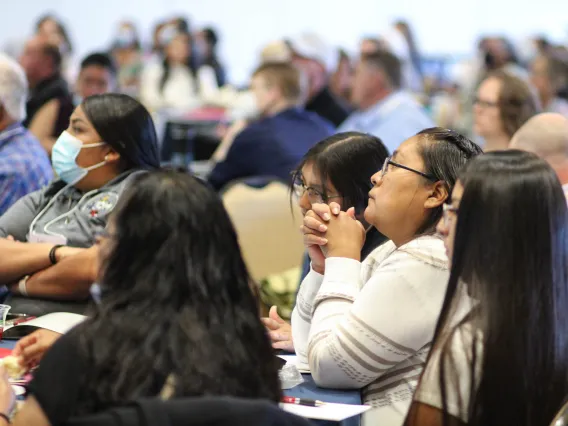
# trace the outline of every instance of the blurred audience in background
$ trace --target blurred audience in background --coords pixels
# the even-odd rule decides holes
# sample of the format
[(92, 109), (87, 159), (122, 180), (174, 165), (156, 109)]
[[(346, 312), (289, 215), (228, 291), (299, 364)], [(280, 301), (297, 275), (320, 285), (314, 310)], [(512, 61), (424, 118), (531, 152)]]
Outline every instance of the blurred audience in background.
[(556, 112), (568, 117), (568, 100), (559, 97), (560, 91), (568, 85), (568, 65), (561, 60), (551, 55), (542, 54), (534, 59), (531, 68), (531, 81), (537, 92), (543, 111), (550, 112)]
[(342, 49), (338, 49), (338, 60), (336, 68), (331, 77), (330, 82), (330, 90), (333, 95), (342, 101), (345, 105), (349, 105), (351, 101), (351, 90), (353, 75), (353, 66), (351, 59), (346, 51)]
[(28, 91), (28, 87), (25, 74), (21, 67), (15, 61), (4, 54), (0, 54), (0, 216), (6, 212), (18, 199), (47, 185), (53, 179), (53, 173), (47, 154), (35, 136), (21, 124), (25, 117), (26, 111), (25, 107)]
[(433, 123), (421, 106), (404, 90), (402, 72), (400, 60), (393, 54), (386, 51), (380, 51), (373, 54), (368, 54), (361, 57), (355, 69), (352, 88), (351, 100), (356, 109), (339, 128), (340, 132), (355, 131), (371, 134), (380, 138), (391, 153), (405, 140), (419, 131), (433, 126)]
[(402, 69), (404, 86), (413, 92), (418, 93), (423, 90), (423, 83), (424, 77), (422, 69), (422, 59), (419, 52), (417, 44), (410, 26), (406, 21), (400, 20), (393, 25), (390, 30), (385, 33), (382, 39), (385, 49), (389, 51), (398, 57), (402, 65)]
[(165, 49), (160, 61), (152, 62), (146, 65), (142, 75), (141, 82), (140, 99), (145, 106), (152, 111), (163, 109), (188, 109), (201, 106), (205, 97), (218, 89), (217, 81), (214, 69), (207, 65), (199, 66), (192, 47), (192, 38), (189, 33), (177, 32), (174, 28), (172, 34), (168, 33), (173, 26), (162, 29), (165, 45)]
[(73, 55), (73, 46), (67, 29), (60, 19), (54, 15), (49, 14), (40, 18), (36, 25), (36, 35), (44, 39), (49, 43), (57, 47), (61, 53), (62, 61), (61, 67), (63, 76), (64, 76), (70, 84), (75, 81), (77, 71), (77, 67)]
[(143, 67), (142, 54), (142, 47), (138, 32), (134, 24), (129, 21), (124, 21), (119, 24), (111, 49), (111, 53), (118, 70), (118, 87), (125, 93), (135, 96), (138, 94), (141, 74)]
[(286, 63), (267, 63), (262, 65), (254, 72), (251, 85), (256, 100), (259, 119), (249, 124), (237, 122), (227, 138), (223, 142), (221, 147), (222, 153), (216, 155), (218, 160), (209, 177), (209, 181), (216, 189), (220, 189), (233, 180), (253, 176), (261, 176), (278, 179), (289, 184), (291, 173), (308, 150), (319, 141), (333, 134), (333, 125), (312, 112), (306, 111), (300, 106), (303, 97), (300, 73), (295, 67)]
[(386, 49), (387, 47), (384, 40), (378, 38), (370, 37), (366, 37), (361, 40), (359, 47), (359, 55), (362, 56), (373, 54)]
[(219, 60), (217, 52), (218, 37), (217, 32), (212, 28), (208, 27), (203, 29), (196, 34), (194, 47), (196, 50), (196, 54), (199, 64), (211, 67), (215, 72), (217, 84), (220, 88), (226, 84), (226, 75), (224, 67)]
[(55, 140), (68, 126), (70, 117), (73, 111), (73, 101), (69, 90), (67, 81), (62, 77), (62, 58), (59, 48), (48, 42), (40, 36), (36, 36), (28, 41), (20, 58), (20, 62), (26, 74), (30, 91), (26, 106), (26, 117), (23, 123), (40, 141), (46, 151), (50, 153)]
[(539, 111), (538, 102), (529, 85), (519, 78), (503, 70), (497, 70), (487, 76), (480, 85), (474, 103), (474, 132), (483, 139), (485, 152), (490, 151), (507, 149), (514, 133), (530, 118)]
[(112, 59), (107, 53), (94, 53), (87, 56), (81, 63), (78, 79), (75, 85), (74, 102), (76, 106), (80, 104), (82, 100), (90, 96), (112, 92), (116, 91), (117, 77), (117, 71)]
[(348, 114), (348, 108), (332, 94), (329, 86), (331, 74), (336, 70), (337, 62), (337, 55), (333, 48), (332, 50), (318, 35), (306, 33), (289, 41), (292, 52), (292, 63), (299, 68), (307, 79), (308, 85), (307, 101), (305, 106), (306, 110), (315, 112), (323, 118), (327, 120), (337, 127), (345, 120)]

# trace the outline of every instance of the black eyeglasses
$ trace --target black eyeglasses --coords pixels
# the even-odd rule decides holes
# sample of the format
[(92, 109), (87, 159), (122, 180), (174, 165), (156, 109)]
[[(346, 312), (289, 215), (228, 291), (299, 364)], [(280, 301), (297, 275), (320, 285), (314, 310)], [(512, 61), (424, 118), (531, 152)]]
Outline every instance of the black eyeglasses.
[(387, 157), (383, 165), (381, 173), (381, 179), (385, 176), (388, 171), (388, 166), (390, 165), (409, 171), (417, 174), (433, 182), (436, 182), (440, 179), (438, 179), (432, 175), (425, 173), (392, 161), (392, 157)]
[(325, 195), (320, 191), (309, 186), (305, 185), (301, 178), (297, 177), (293, 183), (293, 190), (296, 196), (300, 199), (307, 192), (309, 200), (311, 204), (321, 204), (319, 203), (327, 204), (330, 199), (341, 198), (341, 195)]

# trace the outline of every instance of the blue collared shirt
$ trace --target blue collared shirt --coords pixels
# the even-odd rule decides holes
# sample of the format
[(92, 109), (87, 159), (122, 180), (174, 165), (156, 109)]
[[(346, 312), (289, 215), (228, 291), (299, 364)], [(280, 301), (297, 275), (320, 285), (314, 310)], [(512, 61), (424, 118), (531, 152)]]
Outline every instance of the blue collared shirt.
[(26, 129), (21, 124), (17, 123), (11, 125), (0, 133), (0, 215), (4, 214), (12, 204), (25, 195), (40, 189), (53, 179), (53, 171), (47, 154), (37, 139)]
[(357, 131), (370, 134), (379, 137), (391, 154), (395, 151), (402, 142), (424, 129), (436, 126), (431, 118), (427, 115), (422, 106), (407, 93), (403, 92), (396, 92), (366, 110), (353, 112), (342, 125), (338, 128), (338, 132)]

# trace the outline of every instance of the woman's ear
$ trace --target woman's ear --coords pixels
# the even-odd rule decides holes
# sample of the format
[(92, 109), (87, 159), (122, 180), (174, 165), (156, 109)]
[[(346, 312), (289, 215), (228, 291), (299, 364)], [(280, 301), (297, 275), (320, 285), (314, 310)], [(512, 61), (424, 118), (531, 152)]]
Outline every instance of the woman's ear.
[(107, 154), (105, 155), (104, 160), (105, 160), (107, 164), (112, 163), (117, 163), (119, 162), (121, 157), (119, 153), (113, 149), (111, 148)]
[(440, 206), (447, 200), (449, 196), (449, 192), (446, 183), (442, 181), (437, 181), (439, 182), (434, 183), (431, 189), (430, 188), (430, 193), (424, 204), (424, 208), (428, 209), (432, 209), (436, 208)]

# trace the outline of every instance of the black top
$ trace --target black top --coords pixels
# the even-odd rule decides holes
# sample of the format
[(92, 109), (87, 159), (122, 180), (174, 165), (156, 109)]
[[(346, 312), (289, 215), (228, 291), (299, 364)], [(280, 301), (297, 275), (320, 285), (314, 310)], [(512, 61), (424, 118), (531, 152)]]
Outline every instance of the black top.
[(40, 366), (36, 371), (33, 379), (29, 386), (29, 393), (35, 397), (52, 426), (61, 423), (77, 413), (80, 400), (84, 398), (80, 383), (80, 378), (87, 370), (87, 365), (83, 357), (79, 356), (79, 352), (77, 343), (72, 333), (63, 335), (56, 342), (45, 355), (41, 362)]
[(45, 104), (54, 99), (58, 99), (60, 106), (55, 125), (51, 137), (57, 137), (69, 126), (69, 119), (74, 109), (73, 100), (68, 88), (67, 82), (60, 75), (56, 75), (41, 82), (30, 92), (30, 96), (26, 104), (26, 118), (23, 122), (24, 127), (29, 127), (35, 115)]
[[(89, 362), (79, 348), (78, 335), (79, 329), (75, 328), (57, 340), (44, 356), (28, 388), (29, 393), (34, 396), (51, 424), (57, 425), (73, 417), (102, 411), (111, 407), (106, 403), (99, 401), (83, 386), (86, 374), (91, 370)], [(164, 377), (156, 380), (148, 395), (140, 395), (144, 397), (151, 397), (159, 395), (167, 378)]]
[(306, 104), (305, 109), (316, 113), (330, 122), (336, 127), (337, 127), (346, 119), (350, 112), (348, 108), (331, 93), (328, 87), (325, 87), (320, 93), (315, 96)]
[(302, 426), (313, 425), (310, 421), (296, 416), (279, 409), (277, 405), (268, 401), (223, 397), (199, 397), (195, 398), (172, 399), (165, 401), (157, 399), (146, 399), (98, 414), (70, 421), (66, 426), (138, 426), (142, 425), (171, 426)]

